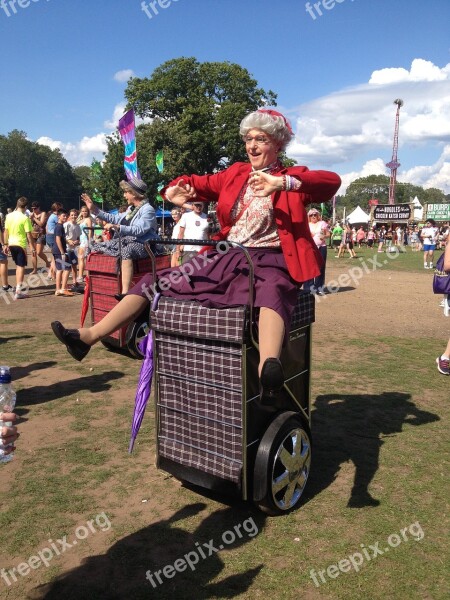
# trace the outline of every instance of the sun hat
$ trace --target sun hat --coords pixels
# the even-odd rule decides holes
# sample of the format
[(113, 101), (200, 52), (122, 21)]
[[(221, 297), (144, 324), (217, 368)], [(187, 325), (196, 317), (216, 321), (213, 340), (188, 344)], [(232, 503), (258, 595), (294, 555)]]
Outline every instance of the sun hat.
[(140, 194), (146, 194), (147, 190), (147, 184), (141, 179), (136, 177), (132, 177), (127, 181), (122, 182), (126, 183), (131, 186), (134, 190)]

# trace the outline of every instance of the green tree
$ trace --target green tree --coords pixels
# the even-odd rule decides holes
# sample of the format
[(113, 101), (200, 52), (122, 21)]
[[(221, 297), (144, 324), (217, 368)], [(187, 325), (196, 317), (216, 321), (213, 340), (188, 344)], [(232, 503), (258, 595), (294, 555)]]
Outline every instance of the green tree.
[(422, 203), (435, 203), (437, 204), (449, 202), (449, 197), (450, 195), (446, 196), (442, 190), (435, 188), (430, 188), (423, 190), (421, 199)]
[[(157, 68), (150, 78), (132, 78), (129, 82), (125, 94), (129, 108), (133, 107), (137, 116), (152, 122), (137, 126), (136, 133), (139, 168), (142, 176), (148, 184), (150, 198), (155, 198), (158, 185), (183, 173), (209, 173), (222, 169), (229, 163), (246, 159), (245, 150), (238, 132), (238, 124), (247, 113), (263, 105), (276, 105), (276, 95), (259, 87), (246, 69), (236, 64), (225, 62), (210, 62), (200, 63), (194, 58), (179, 58), (168, 61)], [(114, 171), (121, 168), (116, 160), (116, 151), (111, 140), (104, 167)], [(162, 175), (156, 170), (155, 157), (158, 150), (163, 150), (165, 167)], [(114, 157), (109, 158), (109, 152), (114, 152)]]
[(60, 200), (68, 207), (77, 205), (80, 188), (79, 182), (71, 166), (57, 148), (53, 150), (46, 146), (28, 140), (25, 131), (14, 130), (6, 136), (0, 136), (0, 203), (4, 206), (14, 207), (18, 197), (25, 196), (31, 201), (36, 200), (40, 202), (43, 209), (49, 209), (53, 201)]

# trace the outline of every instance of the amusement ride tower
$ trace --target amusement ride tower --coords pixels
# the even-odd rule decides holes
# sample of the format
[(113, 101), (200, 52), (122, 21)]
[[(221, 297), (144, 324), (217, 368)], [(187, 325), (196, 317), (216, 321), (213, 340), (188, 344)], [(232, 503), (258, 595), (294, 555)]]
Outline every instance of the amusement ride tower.
[(398, 147), (399, 119), (400, 109), (404, 103), (402, 99), (396, 99), (394, 102), (397, 106), (395, 126), (392, 158), (390, 162), (385, 165), (391, 170), (389, 189), (389, 204), (395, 204), (395, 193), (397, 170), (400, 165), (397, 159)]

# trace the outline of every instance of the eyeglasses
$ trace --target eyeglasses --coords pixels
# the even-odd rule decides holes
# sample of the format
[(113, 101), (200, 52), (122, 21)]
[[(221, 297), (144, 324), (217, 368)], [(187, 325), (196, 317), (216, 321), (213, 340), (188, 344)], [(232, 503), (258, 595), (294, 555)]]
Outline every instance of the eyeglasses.
[(267, 138), (263, 136), (259, 135), (260, 136), (250, 137), (252, 136), (247, 136), (243, 138), (246, 145), (251, 143), (254, 142), (257, 146), (269, 144), (270, 140)]
[(318, 218), (318, 214), (316, 213), (314, 213), (310, 215), (311, 219), (313, 216), (314, 218)]
[(203, 204), (199, 203), (194, 203), (193, 206), (199, 208), (203, 208)]

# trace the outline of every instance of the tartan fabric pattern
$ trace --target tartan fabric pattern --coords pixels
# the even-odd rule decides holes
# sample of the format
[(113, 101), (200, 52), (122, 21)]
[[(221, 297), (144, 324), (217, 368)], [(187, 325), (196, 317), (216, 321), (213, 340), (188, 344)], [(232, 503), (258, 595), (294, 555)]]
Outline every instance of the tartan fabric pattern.
[(112, 296), (118, 293), (118, 280), (116, 275), (99, 275), (95, 273), (90, 276), (91, 287), (91, 291), (97, 294), (111, 295)]
[(219, 389), (196, 381), (175, 379), (166, 376), (159, 379), (160, 395), (164, 400), (160, 400), (160, 406), (192, 416), (200, 417), (210, 421), (232, 426), (239, 429), (242, 425), (242, 394), (241, 389), (233, 390), (223, 388)]
[(108, 273), (117, 274), (118, 270), (117, 258), (109, 256), (99, 253), (90, 253), (87, 258), (86, 265), (86, 269), (89, 273), (93, 272)]
[[(196, 468), (211, 475), (234, 482), (239, 483), (241, 479), (242, 463), (238, 462), (235, 463), (219, 456), (209, 455), (207, 460), (205, 460), (205, 453), (196, 449), (174, 441), (162, 439), (160, 442), (160, 455), (186, 466)], [(180, 455), (182, 455), (182, 459), (180, 461)]]
[[(161, 331), (154, 326), (155, 344), (157, 355), (156, 371), (158, 384), (157, 408), (159, 417), (158, 440), (159, 454), (178, 463), (239, 484), (241, 480), (243, 444), (242, 419), (242, 367), (242, 343), (228, 342), (215, 339), (202, 339)], [(245, 311), (234, 311), (232, 316), (236, 322), (230, 325), (233, 332), (241, 328)], [(169, 308), (182, 304), (188, 306), (194, 304), (197, 311), (202, 308), (198, 303), (178, 302), (168, 302)], [(177, 320), (180, 324), (180, 311), (176, 311)], [(165, 328), (168, 324), (163, 318), (162, 323)], [(161, 297), (157, 312), (161, 311)], [(200, 334), (205, 330), (202, 324)]]
[(242, 384), (241, 361), (241, 346), (236, 347), (216, 340), (195, 340), (195, 352), (192, 353), (192, 341), (181, 336), (170, 335), (157, 332), (156, 337), (158, 352), (158, 368), (160, 373), (168, 376), (179, 377), (185, 377), (187, 372), (195, 381), (206, 382), (211, 385), (222, 385), (225, 381), (229, 389), (240, 390)]
[(172, 332), (190, 337), (205, 339), (214, 339), (240, 343), (244, 342), (247, 310), (245, 306), (219, 309), (204, 307), (197, 302), (179, 301), (174, 299), (161, 297), (156, 311), (151, 311), (151, 327), (158, 331)]
[[(152, 260), (149, 256), (149, 258), (145, 258), (135, 261), (135, 272), (140, 274), (152, 272)], [(162, 255), (156, 256), (156, 270), (164, 269), (170, 267), (171, 254), (166, 255)]]
[(293, 312), (291, 320), (291, 331), (314, 322), (315, 320), (315, 300), (313, 295), (300, 289), (297, 298), (297, 304)]
[[(158, 454), (184, 466), (195, 468), (214, 476), (240, 484), (242, 475), (244, 444), (243, 419), (245, 407), (243, 403), (244, 346), (246, 339), (247, 307), (209, 309), (196, 302), (188, 302), (161, 297), (156, 311), (151, 311), (151, 324), (155, 337), (155, 347), (157, 355), (156, 374), (158, 385), (157, 409), (158, 413)], [(297, 306), (293, 314), (291, 329), (296, 329), (314, 321), (314, 297), (310, 294), (299, 290)]]

